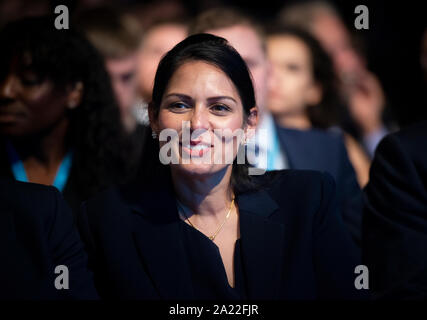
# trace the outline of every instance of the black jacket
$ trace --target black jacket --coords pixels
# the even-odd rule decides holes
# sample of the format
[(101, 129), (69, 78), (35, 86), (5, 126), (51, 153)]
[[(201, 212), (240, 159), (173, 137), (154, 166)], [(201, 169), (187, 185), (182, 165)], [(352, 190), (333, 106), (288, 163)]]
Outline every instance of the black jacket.
[(370, 172), (370, 180), (365, 190), (365, 205), (363, 223), (363, 252), (365, 262), (369, 266), (372, 282), (372, 286), (378, 297), (409, 298), (423, 297), (427, 299), (427, 121), (389, 135), (382, 140), (377, 149)]
[[(92, 274), (87, 268), (87, 256), (74, 224), (72, 215), (59, 192), (55, 188), (29, 183), (23, 183), (10, 180), (0, 179), (0, 299), (24, 299), (28, 300), (39, 299), (94, 299), (98, 297), (94, 287)], [(60, 265), (68, 267), (69, 283), (69, 289), (56, 290), (54, 280), (64, 272), (55, 273), (55, 268)]]
[[(242, 256), (248, 290), (248, 299), (348, 299), (361, 297), (361, 293), (354, 288), (354, 268), (360, 264), (360, 256), (349, 235), (336, 208), (334, 182), (330, 175), (312, 171), (287, 170), (267, 173), (261, 178), (268, 180), (274, 175), (271, 184), (256, 191), (236, 195), (236, 201), (239, 207)], [(90, 265), (93, 269), (98, 290), (103, 297), (127, 299), (198, 299), (193, 294), (187, 259), (183, 248), (179, 226), (181, 222), (178, 215), (170, 181), (162, 181), (155, 184), (129, 185), (120, 189), (114, 188), (100, 194), (86, 202), (78, 216), (78, 222), (83, 239), (87, 246)]]
[(285, 152), (289, 164), (289, 168), (293, 169), (316, 170), (329, 172), (335, 180), (336, 184), (338, 206), (344, 221), (357, 245), (361, 246), (361, 230), (363, 206), (363, 199), (362, 192), (357, 181), (356, 175), (348, 157), (345, 145), (341, 134), (320, 129), (300, 130), (278, 127), (277, 130), (281, 146)]

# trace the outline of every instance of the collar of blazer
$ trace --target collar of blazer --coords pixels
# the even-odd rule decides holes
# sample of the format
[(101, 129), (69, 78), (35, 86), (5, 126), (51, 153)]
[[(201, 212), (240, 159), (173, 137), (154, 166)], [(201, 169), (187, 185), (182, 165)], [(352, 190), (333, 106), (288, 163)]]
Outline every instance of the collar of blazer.
[[(138, 219), (133, 232), (136, 244), (160, 297), (167, 299), (195, 299), (191, 286), (187, 285), (191, 282), (188, 263), (180, 238), (179, 217), (172, 190), (164, 187), (141, 193), (128, 202), (133, 212), (138, 216), (143, 216), (145, 219)], [(273, 299), (278, 297), (280, 281), (283, 273), (284, 225), (272, 221), (268, 218), (279, 209), (278, 203), (264, 190), (236, 195), (236, 202), (239, 207), (242, 254), (249, 299)]]

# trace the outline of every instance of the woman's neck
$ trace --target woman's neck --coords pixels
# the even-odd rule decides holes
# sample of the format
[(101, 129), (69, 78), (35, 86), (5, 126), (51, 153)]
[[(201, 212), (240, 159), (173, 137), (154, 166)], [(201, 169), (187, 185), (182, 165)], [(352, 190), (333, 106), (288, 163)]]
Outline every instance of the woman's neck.
[(302, 113), (300, 114), (292, 114), (278, 115), (275, 117), (277, 122), (280, 126), (295, 129), (305, 130), (309, 129), (313, 126), (312, 125), (307, 115)]
[(184, 206), (188, 208), (191, 213), (189, 214), (197, 214), (200, 218), (205, 217), (209, 217), (215, 220), (223, 219), (223, 214), (229, 206), (233, 197), (232, 191), (230, 185), (232, 167), (230, 164), (227, 168), (217, 173), (207, 176), (190, 176), (186, 173), (181, 172), (177, 170), (172, 169), (172, 178), (176, 195), (178, 199)]
[[(11, 139), (12, 143), (25, 167), (26, 171), (29, 172), (29, 176), (35, 176), (37, 181), (37, 175), (43, 172), (47, 174), (50, 172), (56, 172), (67, 151), (66, 142), (66, 135), (68, 128), (68, 119), (63, 119), (57, 123), (54, 127), (47, 131), (37, 135), (33, 135), (29, 138), (21, 139)], [(36, 172), (36, 173), (32, 175), (31, 171)]]

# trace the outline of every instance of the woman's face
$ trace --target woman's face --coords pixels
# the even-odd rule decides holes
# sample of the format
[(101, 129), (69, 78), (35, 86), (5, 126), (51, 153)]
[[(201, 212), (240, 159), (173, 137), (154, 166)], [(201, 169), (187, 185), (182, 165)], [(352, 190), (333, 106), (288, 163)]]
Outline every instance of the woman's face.
[(10, 70), (4, 79), (0, 79), (0, 134), (15, 136), (24, 136), (36, 134), (52, 126), (65, 116), (67, 98), (64, 90), (58, 90), (51, 81), (38, 79), (40, 78), (28, 68), (18, 68), (17, 65), (12, 63)]
[(267, 44), (268, 55), (271, 65), (271, 76), (269, 84), (268, 105), (269, 110), (274, 114), (285, 114), (294, 115), (304, 113), (307, 106), (319, 103), (320, 97), (320, 91), (314, 80), (313, 76), (311, 56), (308, 48), (302, 41), (295, 37), (291, 36), (280, 35), (268, 37)]
[(242, 141), (239, 135), (244, 129), (255, 128), (245, 124), (244, 111), (239, 93), (228, 76), (215, 66), (199, 61), (191, 61), (185, 63), (177, 69), (171, 78), (163, 96), (157, 118), (151, 117), (152, 128), (159, 136), (161, 151), (170, 142), (162, 141), (160, 133), (165, 129), (172, 129), (177, 132), (175, 153), (179, 163), (171, 165), (173, 170), (179, 170), (184, 173), (200, 175), (209, 175), (224, 169), (231, 168), (231, 164), (237, 154), (238, 148)]

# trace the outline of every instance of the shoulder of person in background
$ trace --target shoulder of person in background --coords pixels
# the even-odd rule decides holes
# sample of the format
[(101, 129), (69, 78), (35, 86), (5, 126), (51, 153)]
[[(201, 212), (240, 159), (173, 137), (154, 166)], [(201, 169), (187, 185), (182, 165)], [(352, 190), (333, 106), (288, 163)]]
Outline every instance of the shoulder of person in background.
[[(365, 190), (365, 201), (363, 231), (363, 247), (364, 259), (369, 266), (372, 277), (372, 287), (379, 297), (390, 298), (415, 298), (427, 295), (427, 150), (426, 146), (427, 136), (427, 122), (420, 123), (386, 136), (379, 145), (375, 154), (370, 173), (370, 180)], [(418, 287), (414, 282), (414, 278), (420, 283)]]
[(71, 212), (57, 189), (36, 184), (19, 182), (12, 180), (0, 179), (0, 299), (50, 300), (65, 299), (97, 299), (98, 296), (93, 284), (92, 275), (87, 268), (87, 258), (84, 248), (74, 224)]
[(361, 228), (362, 208), (363, 203), (361, 190), (353, 167), (350, 162), (344, 142), (343, 134), (340, 131), (319, 129), (299, 130), (284, 128), (278, 128), (278, 135), (287, 156), (289, 164), (291, 169), (303, 169), (325, 171), (331, 174), (337, 185), (337, 195), (340, 209), (345, 222), (351, 233), (355, 242), (360, 245), (361, 240), (361, 236), (360, 232)]

